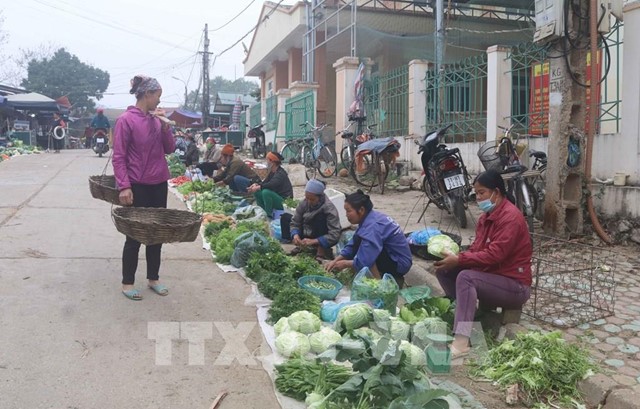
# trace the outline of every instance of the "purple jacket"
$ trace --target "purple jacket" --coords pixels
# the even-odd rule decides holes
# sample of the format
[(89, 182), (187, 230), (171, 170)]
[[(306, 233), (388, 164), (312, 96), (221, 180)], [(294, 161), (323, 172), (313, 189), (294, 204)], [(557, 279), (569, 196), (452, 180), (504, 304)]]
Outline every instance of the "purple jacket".
[(134, 106), (128, 106), (127, 111), (118, 118), (114, 131), (113, 164), (117, 185), (119, 190), (130, 188), (132, 184), (154, 185), (167, 181), (170, 177), (165, 155), (175, 151), (175, 142), (171, 129), (162, 130), (160, 120)]

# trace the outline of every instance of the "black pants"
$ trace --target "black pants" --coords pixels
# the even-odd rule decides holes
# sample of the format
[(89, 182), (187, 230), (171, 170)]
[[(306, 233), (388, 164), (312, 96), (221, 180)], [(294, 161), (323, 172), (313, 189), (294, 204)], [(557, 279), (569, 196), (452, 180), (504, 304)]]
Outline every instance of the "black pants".
[(53, 142), (53, 146), (54, 150), (60, 150), (64, 148), (64, 139), (57, 139), (52, 137)]
[(218, 165), (217, 163), (207, 162), (202, 162), (197, 165), (196, 168), (200, 169), (203, 175), (210, 177), (214, 176), (213, 175), (213, 171), (218, 169)]
[[(164, 182), (156, 185), (142, 185), (136, 184), (132, 185), (132, 189), (134, 198), (133, 207), (145, 207), (166, 208), (168, 187), (167, 182)], [(134, 284), (138, 261), (139, 251), (141, 243), (127, 236), (124, 246), (122, 260), (122, 284), (129, 285)], [(146, 246), (147, 279), (152, 280), (158, 280), (161, 260), (161, 250), (162, 244)]]
[[(301, 228), (300, 233), (300, 239), (309, 238), (314, 239), (322, 236), (328, 234), (327, 217), (324, 213), (317, 216), (312, 220), (311, 229), (311, 235), (308, 237), (304, 236), (304, 228)], [(282, 238), (286, 240), (292, 240), (290, 227), (291, 221), (293, 216), (287, 213), (281, 214), (281, 228)]]

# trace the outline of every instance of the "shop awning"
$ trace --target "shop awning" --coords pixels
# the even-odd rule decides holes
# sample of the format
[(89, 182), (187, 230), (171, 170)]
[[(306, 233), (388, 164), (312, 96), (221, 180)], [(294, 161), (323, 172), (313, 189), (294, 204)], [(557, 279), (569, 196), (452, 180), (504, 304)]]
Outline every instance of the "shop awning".
[(10, 95), (6, 97), (7, 101), (7, 105), (15, 109), (20, 110), (47, 111), (58, 111), (59, 109), (58, 103), (54, 100), (44, 95), (36, 93), (27, 93), (25, 94), (20, 94)]
[(192, 126), (200, 126), (201, 122), (202, 115), (199, 113), (181, 109), (176, 109), (167, 117), (175, 122), (180, 126), (185, 126), (183, 127)]

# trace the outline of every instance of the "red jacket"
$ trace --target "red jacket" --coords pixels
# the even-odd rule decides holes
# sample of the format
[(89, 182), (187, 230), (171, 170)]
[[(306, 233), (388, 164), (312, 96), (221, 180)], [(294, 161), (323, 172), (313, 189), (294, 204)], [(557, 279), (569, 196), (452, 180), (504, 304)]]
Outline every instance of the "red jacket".
[(479, 219), (477, 227), (475, 240), (468, 250), (460, 253), (458, 258), (460, 267), (497, 274), (515, 279), (528, 286), (532, 283), (531, 269), (532, 245), (527, 223), (521, 211), (504, 197), (502, 201), (492, 212), (483, 214)]

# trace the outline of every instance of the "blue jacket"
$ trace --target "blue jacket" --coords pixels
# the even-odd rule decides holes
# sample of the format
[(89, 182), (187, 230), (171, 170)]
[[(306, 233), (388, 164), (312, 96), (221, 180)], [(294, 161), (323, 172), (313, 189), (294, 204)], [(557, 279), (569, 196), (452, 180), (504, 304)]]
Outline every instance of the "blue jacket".
[[(398, 265), (398, 274), (404, 275), (408, 272), (412, 264), (412, 256), (408, 242), (400, 227), (395, 221), (385, 214), (372, 210), (365, 217), (354, 234), (354, 236), (344, 248), (341, 253), (344, 258), (354, 260), (354, 269), (356, 272), (365, 267), (370, 267), (374, 265), (383, 248), (386, 249), (389, 256)], [(362, 240), (356, 254), (354, 254), (354, 240), (357, 236)]]
[(91, 128), (98, 129), (96, 128), (108, 129), (110, 128), (110, 124), (108, 119), (106, 116), (102, 115), (95, 115), (91, 123)]

